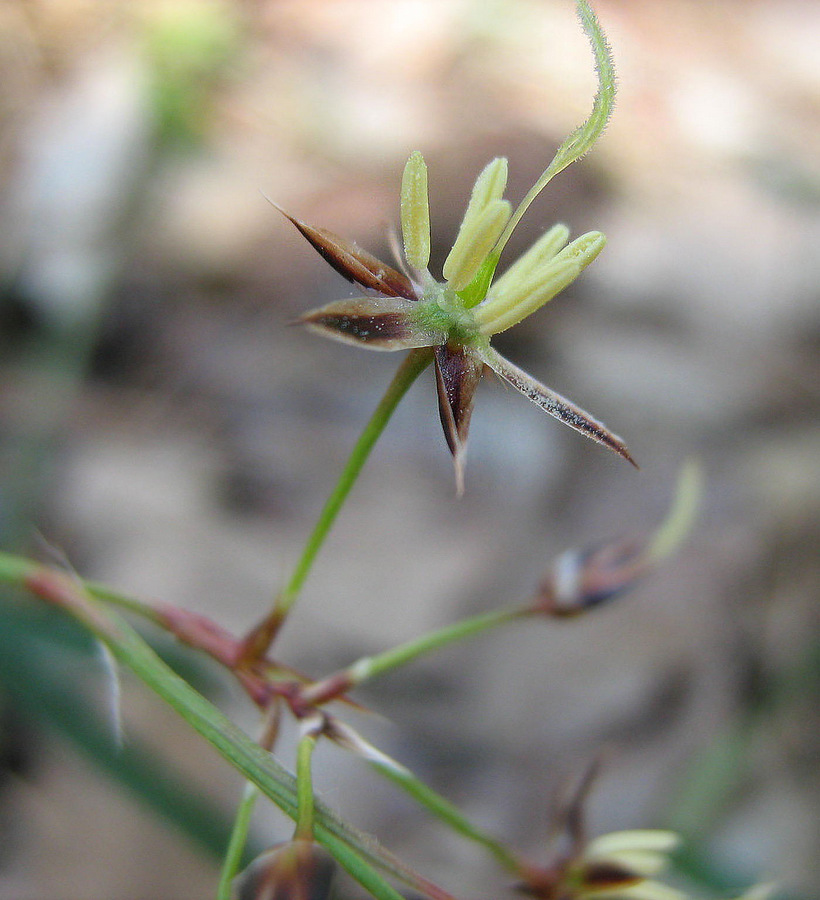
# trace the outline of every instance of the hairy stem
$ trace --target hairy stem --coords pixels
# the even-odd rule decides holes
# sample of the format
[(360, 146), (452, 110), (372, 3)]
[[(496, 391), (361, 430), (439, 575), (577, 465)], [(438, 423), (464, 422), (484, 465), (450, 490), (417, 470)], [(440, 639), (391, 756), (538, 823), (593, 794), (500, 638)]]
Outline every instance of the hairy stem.
[(615, 72), (610, 49), (605, 35), (593, 11), (585, 0), (578, 0), (577, 12), (592, 47), (598, 82), (598, 88), (590, 115), (585, 122), (571, 133), (560, 146), (551, 162), (513, 213), (486, 263), (493, 270), (510, 236), (528, 208), (552, 178), (588, 152), (602, 134), (614, 107), (616, 88)]

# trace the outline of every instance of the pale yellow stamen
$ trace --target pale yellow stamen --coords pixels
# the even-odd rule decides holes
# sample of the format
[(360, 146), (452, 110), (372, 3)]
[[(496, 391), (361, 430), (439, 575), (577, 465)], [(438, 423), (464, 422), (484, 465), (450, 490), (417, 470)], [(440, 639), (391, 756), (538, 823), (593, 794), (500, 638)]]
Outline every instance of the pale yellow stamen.
[(655, 881), (647, 880), (628, 886), (597, 890), (591, 890), (583, 893), (582, 896), (591, 900), (689, 900), (686, 894), (665, 884)]
[(564, 260), (551, 263), (542, 273), (538, 281), (527, 285), (529, 291), (520, 294), (515, 292), (510, 302), (505, 298), (498, 298), (480, 305), (474, 312), (476, 322), (483, 333), (489, 335), (501, 332), (513, 326), (537, 310), (575, 280), (580, 272), (580, 267), (575, 260)]
[(612, 832), (605, 834), (590, 841), (584, 855), (588, 858), (599, 858), (608, 857), (616, 853), (635, 850), (668, 853), (676, 849), (680, 844), (681, 840), (678, 834), (672, 831), (655, 829), (635, 829)]
[(463, 223), (457, 240), (444, 264), (443, 273), (448, 282), (448, 286), (455, 291), (460, 291), (469, 285), (496, 242), (511, 214), (511, 205), (507, 200), (497, 199), (491, 201), (475, 216)]
[(515, 262), (494, 282), (490, 293), (491, 297), (502, 295), (513, 289), (513, 285), (522, 284), (538, 267), (547, 263), (565, 246), (569, 238), (569, 230), (564, 224), (556, 224), (544, 234)]
[(497, 157), (485, 167), (477, 178), (454, 245), (444, 264), (443, 273), (451, 288), (457, 291), (467, 286), (495, 243), (509, 220), (512, 209), (508, 202), (501, 200), (507, 181), (507, 159)]
[(480, 213), (483, 208), (493, 200), (502, 198), (506, 186), (508, 174), (508, 160), (504, 157), (496, 157), (487, 164), (476, 179), (468, 206), (463, 219), (465, 223), (474, 215)]
[(605, 246), (606, 238), (599, 232), (591, 232), (581, 236), (564, 248), (545, 264), (528, 267), (516, 278), (507, 279), (500, 290), (498, 284), (492, 289), (487, 300), (475, 309), (475, 320), (484, 334), (491, 335), (506, 330), (533, 313), (571, 283), (585, 267), (593, 261)]
[(401, 226), (406, 259), (411, 266), (418, 269), (425, 269), (429, 263), (431, 239), (427, 176), (427, 167), (420, 152), (414, 151), (409, 158), (404, 170), (401, 188)]

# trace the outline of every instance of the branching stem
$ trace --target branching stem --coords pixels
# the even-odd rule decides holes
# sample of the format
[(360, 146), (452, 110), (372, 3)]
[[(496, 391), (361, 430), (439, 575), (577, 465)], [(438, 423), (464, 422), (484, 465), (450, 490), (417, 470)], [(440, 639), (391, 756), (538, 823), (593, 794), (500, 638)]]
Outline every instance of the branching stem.
[(257, 645), (256, 651), (261, 657), (267, 649), (298, 598), (318, 553), (334, 523), (339, 512), (357, 479), (373, 447), (385, 428), (398, 404), (412, 384), (432, 360), (432, 349), (422, 348), (410, 352), (401, 365), (355, 445), (342, 472), (322, 510), (314, 528), (305, 544), (300, 557), (284, 589), (277, 598), (272, 614), (269, 618), (270, 626), (266, 640), (268, 646)]

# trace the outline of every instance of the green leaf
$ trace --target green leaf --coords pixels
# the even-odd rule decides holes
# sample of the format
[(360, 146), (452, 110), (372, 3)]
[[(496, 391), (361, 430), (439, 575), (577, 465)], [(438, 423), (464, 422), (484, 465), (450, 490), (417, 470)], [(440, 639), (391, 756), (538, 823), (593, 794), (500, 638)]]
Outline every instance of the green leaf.
[(87, 632), (66, 616), (56, 615), (53, 611), (0, 601), (0, 684), (4, 698), (23, 716), (67, 740), (113, 782), (125, 788), (142, 803), (216, 859), (223, 853), (230, 831), (230, 813), (201, 796), (201, 787), (173, 768), (137, 736), (129, 733), (127, 742), (119, 743), (110, 717), (90, 704), (71, 675), (72, 671), (88, 671), (94, 644)]

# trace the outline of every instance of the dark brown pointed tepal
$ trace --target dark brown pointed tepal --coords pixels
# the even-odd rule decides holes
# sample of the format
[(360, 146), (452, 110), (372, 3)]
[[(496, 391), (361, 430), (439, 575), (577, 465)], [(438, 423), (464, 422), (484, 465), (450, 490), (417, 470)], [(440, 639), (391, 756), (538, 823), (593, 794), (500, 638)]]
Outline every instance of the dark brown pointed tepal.
[(464, 493), (463, 464), (470, 421), (474, 404), (475, 392), (483, 371), (484, 363), (468, 348), (458, 345), (444, 344), (435, 348), (435, 366), (440, 416), (446, 440), (454, 459), (458, 495)]
[(573, 429), (612, 450), (638, 468), (624, 441), (601, 422), (566, 398), (536, 380), (495, 351), (491, 346), (482, 351), (484, 362), (500, 376), (543, 410), (566, 424)]
[(415, 308), (415, 304), (401, 297), (373, 296), (331, 302), (304, 315), (298, 321), (326, 337), (374, 350), (399, 350), (430, 346), (442, 342), (442, 334), (417, 326), (411, 314)]
[(637, 884), (645, 879), (615, 862), (607, 860), (586, 862), (583, 868), (581, 876), (583, 887), (593, 891), (601, 891), (621, 889)]
[(383, 294), (413, 300), (418, 298), (411, 282), (406, 276), (351, 242), (326, 229), (313, 227), (299, 220), (280, 209), (283, 213), (326, 261), (340, 274), (348, 280), (364, 288), (375, 290)]

